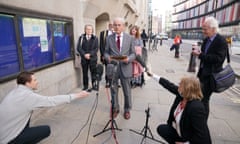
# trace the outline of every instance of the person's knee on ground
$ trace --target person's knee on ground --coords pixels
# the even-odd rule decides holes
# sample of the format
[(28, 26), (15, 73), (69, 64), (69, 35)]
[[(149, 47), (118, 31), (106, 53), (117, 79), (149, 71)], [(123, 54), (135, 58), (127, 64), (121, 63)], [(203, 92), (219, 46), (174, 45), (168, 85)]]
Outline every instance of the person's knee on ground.
[(167, 124), (162, 124), (158, 126), (157, 129), (157, 133), (165, 140), (170, 144), (175, 144), (175, 140), (174, 138), (177, 133), (175, 129), (171, 126)]
[(41, 141), (49, 136), (51, 132), (50, 127), (47, 125), (42, 125), (44, 126), (29, 127), (25, 129), (13, 140), (8, 143), (8, 144), (25, 143), (31, 144), (35, 144)]
[(37, 133), (39, 136), (38, 140), (37, 138), (35, 142), (37, 142), (35, 143), (39, 142), (44, 139), (50, 136), (51, 132), (51, 130), (49, 126), (47, 125), (45, 126), (41, 126), (41, 127), (38, 133)]

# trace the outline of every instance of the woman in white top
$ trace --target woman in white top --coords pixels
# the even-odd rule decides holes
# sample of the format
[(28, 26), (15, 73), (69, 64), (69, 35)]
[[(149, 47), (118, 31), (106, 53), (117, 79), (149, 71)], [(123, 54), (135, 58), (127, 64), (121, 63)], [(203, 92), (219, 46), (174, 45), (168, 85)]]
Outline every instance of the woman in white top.
[(207, 115), (203, 103), (201, 102), (202, 94), (199, 80), (194, 77), (183, 77), (180, 82), (178, 86), (172, 83), (166, 79), (153, 74), (148, 74), (155, 79), (165, 88), (175, 95), (176, 97), (173, 104), (172, 104), (167, 122), (167, 124), (160, 124), (157, 129), (158, 134), (166, 140), (170, 144), (211, 144), (211, 139), (209, 131), (207, 124)]

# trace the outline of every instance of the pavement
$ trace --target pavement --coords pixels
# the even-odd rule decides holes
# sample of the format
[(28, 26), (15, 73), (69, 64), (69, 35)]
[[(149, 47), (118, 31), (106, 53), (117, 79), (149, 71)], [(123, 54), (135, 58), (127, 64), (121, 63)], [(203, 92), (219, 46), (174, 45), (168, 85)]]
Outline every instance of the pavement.
[[(102, 133), (102, 130), (110, 128), (111, 124), (108, 124), (110, 117), (110, 99), (108, 95), (109, 90), (104, 88), (104, 80), (100, 81), (100, 88), (98, 92), (95, 91), (91, 92), (90, 96), (79, 100), (76, 100), (69, 104), (66, 104), (51, 108), (46, 108), (35, 111), (32, 117), (31, 125), (49, 124), (51, 128), (51, 135), (39, 144), (118, 144), (134, 144), (143, 143), (148, 144), (167, 143), (156, 133), (156, 128), (159, 124), (166, 123), (170, 107), (173, 102), (175, 96), (170, 93), (155, 81), (145, 75), (146, 83), (142, 88), (139, 87), (132, 89), (132, 98), (133, 106), (131, 112), (131, 117), (128, 121), (123, 118), (123, 104), (124, 102), (122, 90), (119, 90), (119, 99), (121, 108), (120, 113), (115, 120), (114, 126), (122, 130), (115, 130), (115, 139), (112, 135), (112, 131), (108, 130)], [(208, 123), (213, 144), (240, 144), (240, 117), (239, 113), (240, 109), (240, 95), (235, 93), (230, 89), (220, 94), (215, 93), (212, 95), (210, 103), (210, 113)], [(188, 62), (190, 61), (181, 56), (178, 60), (174, 58), (174, 52), (169, 52), (169, 47), (164, 40), (162, 47), (158, 47), (158, 51), (148, 52), (148, 66), (151, 71), (176, 83), (179, 83), (181, 76), (196, 75), (197, 74), (187, 72)], [(81, 91), (81, 88), (77, 88), (71, 92)], [(100, 132), (100, 135), (93, 137)], [(149, 114), (149, 118), (145, 117)]]

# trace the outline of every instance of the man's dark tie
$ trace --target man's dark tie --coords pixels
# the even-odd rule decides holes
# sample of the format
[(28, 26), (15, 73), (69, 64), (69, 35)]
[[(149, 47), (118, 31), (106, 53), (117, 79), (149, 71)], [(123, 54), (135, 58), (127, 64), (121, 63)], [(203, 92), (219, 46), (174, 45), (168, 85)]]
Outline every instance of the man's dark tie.
[(207, 44), (206, 42), (204, 53), (206, 54), (208, 50), (211, 43), (211, 39), (209, 38), (208, 37)]
[(117, 36), (117, 41), (116, 41), (119, 52), (120, 50), (120, 36)]

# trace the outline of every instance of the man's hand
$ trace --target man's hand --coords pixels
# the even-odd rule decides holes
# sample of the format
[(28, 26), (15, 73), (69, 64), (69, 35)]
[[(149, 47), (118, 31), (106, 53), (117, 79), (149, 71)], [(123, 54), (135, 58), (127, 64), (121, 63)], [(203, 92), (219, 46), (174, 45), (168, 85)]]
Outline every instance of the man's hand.
[(89, 92), (85, 91), (81, 91), (81, 92), (74, 94), (78, 97), (76, 98), (81, 98), (89, 96)]
[(126, 58), (125, 58), (122, 60), (121, 61), (125, 63), (128, 63), (129, 59), (127, 56)]
[(88, 60), (90, 59), (90, 54), (88, 53), (83, 56)]
[(146, 72), (149, 77), (152, 77), (153, 75), (151, 72), (147, 71)]
[(193, 48), (192, 53), (194, 56), (199, 56), (201, 53), (201, 51), (197, 49), (194, 49)]

